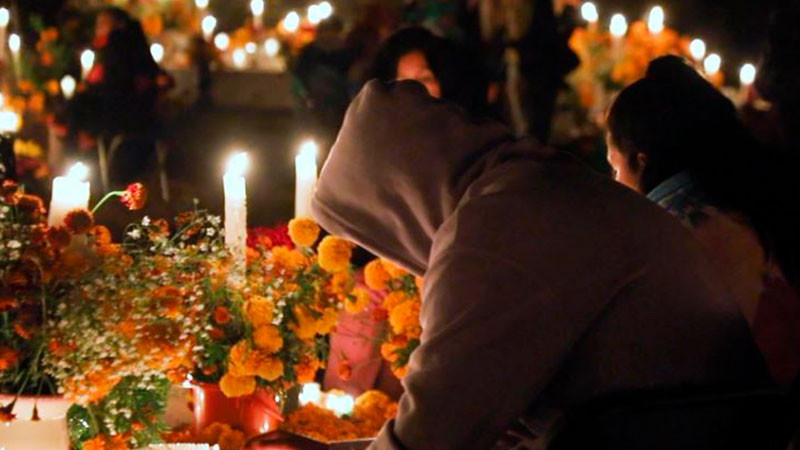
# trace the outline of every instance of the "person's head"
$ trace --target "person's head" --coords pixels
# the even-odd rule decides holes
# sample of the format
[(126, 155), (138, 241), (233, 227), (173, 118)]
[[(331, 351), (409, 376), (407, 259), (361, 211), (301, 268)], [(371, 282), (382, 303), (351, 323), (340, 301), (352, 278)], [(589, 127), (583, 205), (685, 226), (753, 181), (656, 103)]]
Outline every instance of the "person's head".
[[(725, 162), (718, 159), (734, 145), (740, 148), (741, 139), (748, 134), (739, 119), (734, 105), (681, 58), (669, 56), (652, 61), (645, 77), (629, 86), (620, 93), (609, 110), (607, 139), (608, 159), (616, 180), (642, 193), (646, 193), (673, 175), (686, 170), (703, 170)], [(753, 141), (744, 137), (748, 143)]]
[(800, 245), (796, 236), (800, 223), (788, 209), (794, 209), (796, 186), (788, 171), (792, 164), (783, 161), (783, 156), (763, 146), (752, 137), (740, 119), (732, 102), (679, 57), (663, 57), (651, 62), (645, 77), (622, 91), (608, 112), (608, 158), (617, 180), (642, 193), (646, 194), (672, 176), (687, 171), (713, 205), (723, 211), (734, 213), (745, 219), (755, 229), (767, 254), (775, 257), (791, 282), (800, 288)]
[(131, 18), (126, 11), (116, 7), (109, 7), (103, 9), (98, 13), (95, 24), (95, 38), (102, 38), (106, 37), (116, 30), (122, 29), (127, 27), (131, 20)]
[(446, 39), (438, 37), (426, 29), (419, 27), (410, 27), (399, 31), (387, 39), (379, 48), (371, 70), (371, 77), (387, 82), (405, 80), (414, 80), (424, 85), (429, 94), (434, 97), (446, 99), (458, 103), (473, 114), (483, 114), (487, 105), (488, 76), (478, 59), (457, 44)]

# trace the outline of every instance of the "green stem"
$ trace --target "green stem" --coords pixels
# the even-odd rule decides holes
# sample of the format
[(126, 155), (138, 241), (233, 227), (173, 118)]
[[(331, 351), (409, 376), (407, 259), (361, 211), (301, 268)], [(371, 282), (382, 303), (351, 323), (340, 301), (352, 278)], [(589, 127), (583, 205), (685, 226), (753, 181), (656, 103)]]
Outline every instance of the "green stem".
[(125, 191), (112, 191), (105, 195), (94, 207), (91, 211), (92, 214), (94, 214), (98, 211), (101, 206), (111, 198), (115, 196), (121, 196), (123, 195)]

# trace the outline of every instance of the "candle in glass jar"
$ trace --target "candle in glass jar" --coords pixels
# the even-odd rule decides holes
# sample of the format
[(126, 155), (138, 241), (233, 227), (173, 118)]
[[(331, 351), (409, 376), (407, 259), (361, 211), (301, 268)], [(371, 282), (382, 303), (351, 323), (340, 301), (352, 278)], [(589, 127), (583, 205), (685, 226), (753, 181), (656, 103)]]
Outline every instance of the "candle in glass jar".
[(318, 151), (318, 145), (313, 141), (308, 139), (301, 147), (295, 159), (296, 179), (295, 204), (295, 217), (310, 216), (310, 211), (311, 201), (317, 181), (317, 164), (316, 160)]
[(248, 158), (246, 153), (240, 152), (233, 155), (228, 161), (227, 170), (223, 178), (225, 203), (225, 244), (233, 259), (233, 277), (243, 280), (246, 267), (247, 214), (246, 203), (246, 186), (244, 174), (248, 165)]
[(88, 174), (88, 168), (82, 163), (76, 163), (71, 167), (66, 175), (54, 178), (48, 220), (48, 226), (58, 226), (63, 224), (64, 219), (69, 212), (76, 209), (88, 209), (90, 193), (90, 183), (84, 180)]

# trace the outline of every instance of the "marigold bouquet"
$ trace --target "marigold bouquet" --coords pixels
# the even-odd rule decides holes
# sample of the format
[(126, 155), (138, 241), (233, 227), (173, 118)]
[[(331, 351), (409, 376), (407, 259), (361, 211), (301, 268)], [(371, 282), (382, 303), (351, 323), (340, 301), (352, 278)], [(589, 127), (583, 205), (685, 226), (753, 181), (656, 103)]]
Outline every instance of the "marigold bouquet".
[(383, 301), (382, 307), (376, 311), (377, 319), (388, 320), (389, 326), (381, 345), (381, 354), (386, 361), (390, 362), (393, 373), (399, 378), (403, 378), (406, 374), (408, 362), (413, 351), (419, 346), (422, 329), (420, 322), (421, 293), (422, 279), (414, 276), (384, 259), (379, 259), (371, 262), (365, 267), (364, 273), (367, 286), (374, 290), (388, 292)]

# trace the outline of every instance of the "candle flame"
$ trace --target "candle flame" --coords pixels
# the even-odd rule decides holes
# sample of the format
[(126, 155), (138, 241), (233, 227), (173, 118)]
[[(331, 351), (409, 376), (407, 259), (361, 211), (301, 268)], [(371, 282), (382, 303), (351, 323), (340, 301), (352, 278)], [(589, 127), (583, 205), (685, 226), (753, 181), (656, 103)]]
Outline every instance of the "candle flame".
[(661, 33), (664, 29), (665, 12), (661, 6), (654, 6), (651, 11), (648, 18), (648, 27), (651, 33), (656, 34)]
[(712, 53), (705, 59), (704, 64), (704, 68), (707, 75), (716, 75), (720, 70), (722, 61), (720, 56), (716, 53)]
[(626, 35), (628, 27), (627, 21), (624, 15), (619, 13), (613, 15), (610, 22), (610, 31), (613, 36), (620, 38)]
[(9, 49), (14, 53), (16, 53), (20, 51), (21, 47), (21, 40), (20, 36), (14, 33), (13, 33), (9, 36), (8, 43)]
[(209, 0), (195, 0), (195, 4), (197, 8), (203, 9), (207, 8), (209, 4)]
[(80, 59), (82, 67), (86, 70), (91, 69), (94, 64), (95, 56), (94, 51), (87, 49), (82, 52)]
[(214, 43), (218, 50), (222, 51), (226, 51), (230, 44), (230, 37), (225, 33), (219, 33), (214, 39)]
[(740, 80), (743, 85), (748, 86), (754, 83), (756, 78), (757, 70), (755, 66), (750, 63), (746, 63), (741, 67), (740, 74)]
[(338, 416), (348, 415), (353, 412), (355, 402), (353, 397), (345, 393), (332, 391), (325, 396), (325, 408), (330, 410)]
[(265, 4), (264, 0), (251, 0), (250, 5), (251, 10), (253, 14), (254, 15), (258, 16), (264, 14)]
[(325, 20), (329, 18), (333, 15), (333, 7), (331, 3), (327, 1), (323, 1), (318, 4), (319, 10), (322, 20)]
[(243, 176), (246, 171), (249, 164), (248, 154), (244, 152), (239, 152), (231, 156), (228, 161), (227, 166), (226, 174), (232, 176)]
[(300, 17), (298, 13), (294, 11), (290, 11), (286, 16), (283, 21), (283, 28), (288, 32), (292, 33), (298, 30), (300, 23)]
[(247, 62), (247, 52), (243, 49), (239, 48), (234, 51), (232, 57), (234, 64), (237, 68), (242, 69), (246, 66)]
[(266, 54), (270, 57), (275, 57), (280, 50), (280, 42), (275, 38), (268, 38), (265, 43), (265, 50)]
[(205, 35), (209, 35), (213, 32), (217, 25), (217, 19), (212, 15), (208, 15), (203, 18), (201, 23), (201, 27)]
[(317, 383), (307, 383), (302, 386), (301, 392), (298, 397), (300, 404), (303, 406), (310, 403), (321, 406), (320, 403), (322, 396), (320, 385)]
[(308, 7), (307, 12), (307, 18), (309, 22), (313, 25), (317, 25), (323, 20), (322, 13), (318, 4), (313, 4)]
[(0, 11), (0, 27), (6, 27), (8, 24), (10, 20), (10, 11), (6, 8), (1, 6)]
[(12, 111), (0, 111), (0, 133), (15, 132), (19, 130), (21, 124), (19, 115)]
[(706, 51), (706, 45), (703, 40), (698, 38), (693, 40), (690, 44), (690, 52), (693, 58), (697, 61), (701, 61), (705, 57)]
[(598, 10), (595, 4), (591, 2), (585, 2), (581, 7), (581, 16), (586, 22), (593, 23), (597, 22), (599, 18)]
[(159, 43), (153, 43), (150, 48), (151, 55), (157, 64), (161, 63), (164, 57), (165, 50), (163, 45)]
[(315, 160), (317, 156), (318, 152), (318, 146), (315, 141), (309, 139), (304, 142), (300, 147), (298, 154), (298, 156), (305, 158), (309, 158)]
[(76, 79), (69, 75), (65, 75), (62, 79), (60, 83), (61, 89), (64, 95), (67, 99), (71, 98), (75, 91), (77, 84)]
[(79, 162), (70, 167), (67, 173), (67, 178), (77, 181), (81, 181), (85, 179), (88, 175), (88, 167), (84, 164)]

